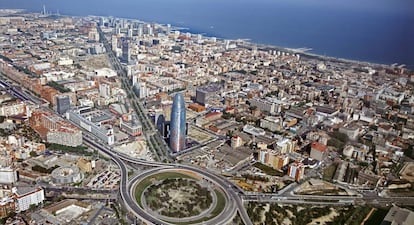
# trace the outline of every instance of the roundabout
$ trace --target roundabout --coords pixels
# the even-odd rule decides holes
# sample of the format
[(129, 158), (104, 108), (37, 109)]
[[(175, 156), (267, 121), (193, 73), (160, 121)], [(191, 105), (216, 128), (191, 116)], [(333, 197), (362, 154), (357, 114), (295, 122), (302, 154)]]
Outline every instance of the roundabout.
[(134, 178), (130, 184), (130, 194), (135, 197), (136, 203), (140, 208), (158, 219), (163, 221), (168, 224), (209, 224), (218, 219), (222, 220), (222, 218), (229, 216), (225, 212), (231, 211), (232, 205), (228, 200), (226, 193), (215, 183), (191, 171), (182, 169), (164, 169), (160, 170), (154, 170)]
[[(178, 164), (149, 161), (138, 159), (119, 153), (114, 153), (111, 148), (94, 141), (89, 135), (84, 134), (84, 141), (90, 146), (100, 151), (112, 159), (116, 165), (121, 169), (121, 178), (119, 190), (120, 195), (123, 205), (140, 221), (147, 224), (205, 224), (213, 224), (217, 225), (228, 224), (238, 212), (243, 221), (247, 225), (253, 225), (243, 205), (243, 201), (239, 195), (242, 193), (239, 188), (227, 180), (204, 169), (186, 165)], [(145, 183), (144, 179), (153, 175), (164, 172), (175, 172), (177, 171), (184, 172), (192, 177), (208, 181), (216, 187), (215, 192), (217, 195), (217, 202), (216, 206), (211, 214), (216, 214), (211, 216), (201, 218), (201, 219), (189, 222), (184, 222), (178, 218), (179, 222), (175, 222), (163, 220), (152, 214), (141, 205), (141, 201), (137, 201), (135, 196), (142, 196), (137, 194), (137, 184)], [(128, 177), (128, 170), (126, 163), (153, 167), (150, 169), (142, 171), (137, 175), (133, 177)], [(148, 186), (152, 184), (151, 180), (147, 180)]]

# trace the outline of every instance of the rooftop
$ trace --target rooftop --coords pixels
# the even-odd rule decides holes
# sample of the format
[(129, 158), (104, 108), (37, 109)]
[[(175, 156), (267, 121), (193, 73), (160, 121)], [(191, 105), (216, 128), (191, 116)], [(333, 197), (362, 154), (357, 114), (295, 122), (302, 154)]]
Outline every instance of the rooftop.
[(313, 142), (311, 146), (311, 148), (321, 152), (325, 152), (327, 150), (327, 146), (318, 142)]

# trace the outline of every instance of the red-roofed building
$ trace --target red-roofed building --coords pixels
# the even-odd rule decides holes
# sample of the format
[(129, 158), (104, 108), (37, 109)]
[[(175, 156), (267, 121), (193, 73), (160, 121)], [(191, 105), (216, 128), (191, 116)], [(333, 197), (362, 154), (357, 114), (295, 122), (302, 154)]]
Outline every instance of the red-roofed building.
[(222, 114), (221, 112), (212, 112), (207, 114), (206, 113), (205, 118), (206, 120), (211, 121), (217, 120), (221, 118)]
[(73, 147), (78, 146), (82, 144), (82, 131), (78, 128), (70, 123), (55, 115), (47, 111), (38, 110), (33, 112), (31, 117), (29, 121), (30, 126), (41, 136), (41, 138), (51, 143), (54, 143), (62, 145), (73, 146)]
[(216, 133), (220, 132), (221, 130), (217, 127), (213, 125), (211, 125), (210, 127), (209, 125), (209, 130), (210, 130)]
[(326, 157), (327, 147), (327, 146), (318, 142), (314, 142), (311, 144), (311, 148), (310, 157), (317, 160), (321, 161)]
[(225, 109), (226, 114), (227, 113), (234, 114), (235, 112), (235, 108), (233, 107), (229, 107)]
[(200, 112), (205, 111), (205, 107), (199, 104), (195, 103), (191, 103), (188, 108), (196, 112)]

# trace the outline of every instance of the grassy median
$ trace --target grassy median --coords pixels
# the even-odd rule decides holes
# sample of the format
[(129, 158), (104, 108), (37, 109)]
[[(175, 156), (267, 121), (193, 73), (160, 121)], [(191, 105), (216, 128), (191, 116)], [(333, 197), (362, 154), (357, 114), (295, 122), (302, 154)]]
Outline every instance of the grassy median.
[(177, 222), (174, 224), (183, 225), (188, 225), (193, 224), (200, 223), (204, 221), (207, 221), (219, 215), (224, 209), (226, 204), (226, 200), (224, 195), (221, 191), (217, 190), (215, 190), (215, 193), (217, 197), (217, 202), (215, 207), (211, 213), (207, 216), (190, 222)]
[(164, 173), (155, 174), (148, 177), (143, 180), (136, 185), (135, 190), (135, 197), (136, 201), (141, 208), (142, 208), (141, 197), (145, 189), (153, 184), (154, 181), (162, 181), (160, 180), (179, 178), (196, 179), (186, 174), (175, 172), (162, 172)]

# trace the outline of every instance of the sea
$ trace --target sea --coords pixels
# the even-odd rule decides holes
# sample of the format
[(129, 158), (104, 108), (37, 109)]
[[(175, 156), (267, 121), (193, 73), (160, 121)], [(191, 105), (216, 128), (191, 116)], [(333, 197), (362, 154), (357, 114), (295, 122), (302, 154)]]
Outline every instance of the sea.
[(136, 19), (188, 28), (189, 32), (229, 39), (248, 39), (254, 43), (272, 45), (289, 48), (310, 48), (310, 53), (340, 58), (384, 64), (405, 64), (409, 69), (414, 69), (414, 0), (0, 0), (0, 8), (15, 8), (24, 9), (31, 12), (41, 12), (44, 5), (49, 14), (58, 12), (63, 15), (80, 16), (94, 15), (103, 16), (111, 16)]

